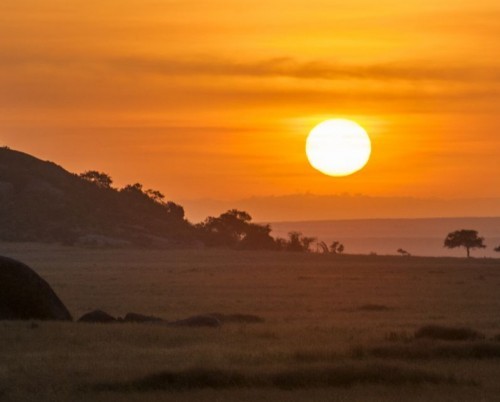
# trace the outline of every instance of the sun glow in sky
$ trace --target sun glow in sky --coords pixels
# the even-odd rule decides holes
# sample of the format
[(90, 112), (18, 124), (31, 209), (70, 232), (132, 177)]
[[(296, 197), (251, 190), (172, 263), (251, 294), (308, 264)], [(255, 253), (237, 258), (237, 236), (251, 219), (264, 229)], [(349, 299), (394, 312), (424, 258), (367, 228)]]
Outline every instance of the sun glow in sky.
[[(349, 1), (313, 0), (211, 0), (99, 0), (3, 0), (0, 16), (0, 141), (6, 145), (54, 161), (75, 173), (92, 168), (110, 173), (118, 186), (139, 181), (148, 187), (159, 189), (173, 200), (200, 198), (235, 199), (246, 197), (301, 193), (324, 194), (360, 193), (372, 196), (458, 197), (500, 197), (498, 157), (500, 153), (500, 63), (498, 59), (500, 6), (496, 0), (423, 2), (414, 0)], [(334, 118), (352, 119), (369, 131), (374, 152), (369, 164), (355, 175), (340, 179), (322, 175), (310, 167), (303, 148), (310, 129), (323, 120)]]

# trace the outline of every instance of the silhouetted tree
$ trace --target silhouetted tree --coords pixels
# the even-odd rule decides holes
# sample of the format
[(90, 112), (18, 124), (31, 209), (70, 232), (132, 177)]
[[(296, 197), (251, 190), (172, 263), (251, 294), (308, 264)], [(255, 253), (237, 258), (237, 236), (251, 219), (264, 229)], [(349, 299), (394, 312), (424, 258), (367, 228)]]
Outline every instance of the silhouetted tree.
[(183, 220), (185, 216), (185, 212), (183, 207), (171, 201), (167, 201), (164, 205), (167, 211), (173, 219)]
[(145, 192), (147, 196), (148, 195), (149, 198), (156, 202), (163, 205), (165, 197), (160, 191), (151, 189), (149, 189)]
[(289, 238), (286, 244), (285, 248), (287, 251), (300, 252), (306, 252), (310, 251), (311, 244), (315, 242), (317, 238), (313, 237), (303, 236), (301, 232), (296, 231), (292, 231), (288, 233)]
[(276, 239), (275, 237), (275, 245), (276, 249), (281, 250), (286, 250), (288, 245), (288, 241), (285, 239), (281, 237), (277, 237)]
[(407, 251), (401, 248), (400, 247), (397, 251), (397, 253), (398, 253), (402, 256), (411, 256), (411, 254)]
[(312, 237), (304, 236), (301, 238), (302, 248), (303, 246), (303, 251), (307, 252), (311, 251), (310, 248), (311, 245), (316, 241), (316, 237)]
[(302, 233), (297, 231), (292, 231), (288, 233), (288, 241), (286, 246), (286, 250), (288, 251), (299, 252), (304, 251), (303, 246), (303, 244), (301, 240), (302, 238)]
[(500, 252), (500, 245), (496, 247), (494, 249), (495, 252)]
[(478, 236), (478, 232), (474, 230), (458, 230), (453, 232), (449, 233), (444, 241), (444, 247), (450, 248), (463, 247), (466, 249), (468, 259), (470, 256), (470, 249), (481, 248), (485, 248), (484, 242), (484, 238)]
[(83, 179), (96, 185), (101, 188), (111, 188), (112, 182), (113, 182), (111, 178), (108, 174), (101, 172), (99, 172), (94, 170), (90, 170), (80, 174), (79, 177)]
[(329, 249), (327, 245), (324, 241), (319, 241), (321, 242), (317, 242), (317, 246), (318, 252), (320, 252), (324, 254), (328, 254), (329, 253)]
[(119, 191), (126, 193), (141, 195), (145, 195), (145, 193), (143, 191), (143, 185), (139, 183), (134, 183), (136, 184), (131, 184), (127, 185)]
[(239, 247), (243, 249), (277, 249), (277, 245), (275, 241), (270, 234), (272, 229), (271, 229), (270, 225), (261, 225), (250, 223), (247, 224), (245, 235), (241, 241)]
[(200, 232), (204, 243), (209, 246), (218, 246), (243, 249), (271, 249), (277, 247), (275, 241), (270, 235), (271, 229), (269, 225), (260, 225), (251, 223), (251, 217), (247, 212), (233, 209), (222, 214), (218, 217), (209, 217), (202, 223), (197, 225), (197, 228)]
[(334, 241), (330, 246), (330, 252), (334, 254), (342, 254), (344, 250), (344, 245), (338, 241)]

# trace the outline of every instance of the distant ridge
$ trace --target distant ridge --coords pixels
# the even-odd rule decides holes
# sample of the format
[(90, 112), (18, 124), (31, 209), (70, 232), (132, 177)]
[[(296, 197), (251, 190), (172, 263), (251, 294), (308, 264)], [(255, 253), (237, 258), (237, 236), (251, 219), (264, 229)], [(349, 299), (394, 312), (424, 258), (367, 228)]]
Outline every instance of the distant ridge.
[(229, 207), (251, 211), (252, 215), (256, 221), (265, 222), (275, 222), (306, 221), (331, 219), (335, 220), (358, 219), (426, 218), (431, 217), (455, 217), (476, 216), (481, 217), (500, 216), (500, 198), (462, 198), (456, 199), (383, 196), (353, 195), (348, 194), (330, 195), (304, 194), (291, 194), (279, 196), (255, 197), (231, 201), (209, 200), (183, 200), (189, 219), (196, 221), (215, 212), (225, 210)]
[(271, 222), (274, 236), (285, 236), (291, 230), (298, 230), (309, 236), (314, 236), (328, 243), (335, 240), (340, 241), (345, 245), (347, 253), (360, 254), (376, 253), (381, 254), (397, 254), (396, 250), (401, 247), (414, 255), (431, 256), (463, 256), (463, 250), (458, 249), (450, 250), (443, 247), (444, 237), (451, 231), (462, 229), (471, 229), (478, 230), (480, 235), (484, 237), (488, 248), (474, 251), (474, 257), (500, 257), (500, 254), (492, 249), (500, 244), (500, 217), (458, 217), (456, 218), (428, 218), (354, 219)]
[(128, 245), (173, 247), (192, 244), (196, 241), (192, 231), (192, 227), (184, 218), (183, 208), (179, 206), (173, 212), (144, 193), (133, 188), (129, 191), (101, 187), (67, 171), (53, 162), (43, 161), (25, 153), (0, 147), (0, 241), (31, 241), (52, 242), (56, 241), (69, 244), (82, 243), (121, 247)]

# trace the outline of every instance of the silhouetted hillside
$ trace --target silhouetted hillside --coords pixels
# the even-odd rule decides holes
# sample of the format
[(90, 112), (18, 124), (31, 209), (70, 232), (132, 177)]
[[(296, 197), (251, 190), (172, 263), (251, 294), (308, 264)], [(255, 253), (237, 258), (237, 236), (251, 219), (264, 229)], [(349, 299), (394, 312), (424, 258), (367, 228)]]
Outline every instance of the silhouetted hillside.
[(184, 219), (184, 210), (172, 202), (166, 203), (152, 196), (150, 192), (143, 191), (139, 184), (128, 186), (120, 190), (102, 186), (71, 173), (51, 162), (42, 161), (25, 153), (2, 148), (0, 154), (0, 240), (13, 241), (58, 241), (71, 244), (77, 243), (84, 244), (125, 246), (129, 244), (148, 246), (174, 247), (195, 244), (194, 228)]

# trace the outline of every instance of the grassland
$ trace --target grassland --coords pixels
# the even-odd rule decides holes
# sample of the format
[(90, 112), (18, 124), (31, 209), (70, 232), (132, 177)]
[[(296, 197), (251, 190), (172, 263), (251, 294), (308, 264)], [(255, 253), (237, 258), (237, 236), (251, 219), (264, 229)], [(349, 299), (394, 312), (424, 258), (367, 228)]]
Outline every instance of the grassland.
[[(500, 341), (494, 339), (500, 332), (500, 260), (491, 259), (413, 258), (373, 256), (330, 256), (267, 252), (116, 250), (90, 250), (31, 244), (0, 244), (0, 253), (26, 262), (49, 282), (76, 318), (97, 307), (119, 317), (132, 312), (156, 315), (171, 320), (208, 312), (254, 314), (265, 318), (264, 324), (227, 324), (217, 329), (172, 328), (159, 325), (0, 322), (0, 400), (12, 401), (356, 401), (500, 401)], [(416, 329), (429, 325), (468, 327), (478, 333), (477, 339), (463, 340), (414, 339)]]

